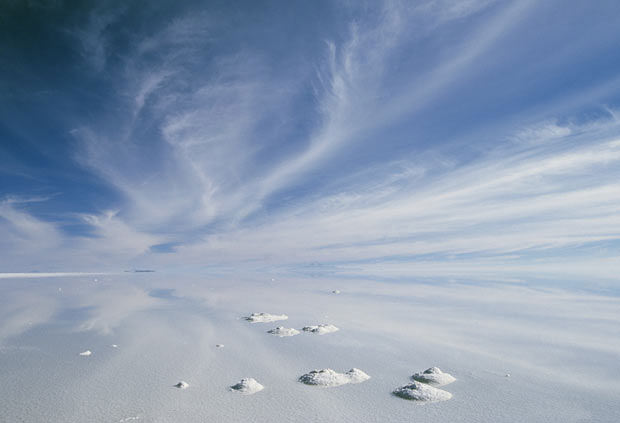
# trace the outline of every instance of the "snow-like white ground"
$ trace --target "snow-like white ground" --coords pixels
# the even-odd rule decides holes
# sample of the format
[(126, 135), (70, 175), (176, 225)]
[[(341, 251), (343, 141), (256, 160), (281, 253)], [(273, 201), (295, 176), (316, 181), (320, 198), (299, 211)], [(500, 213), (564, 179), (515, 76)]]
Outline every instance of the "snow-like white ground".
[[(0, 284), (0, 421), (17, 422), (225, 421), (368, 422), (620, 422), (620, 299), (616, 296), (528, 286), (514, 283), (390, 283), (348, 279), (269, 277), (216, 278), (155, 274), (120, 275), (83, 276), (3, 279)], [(396, 388), (412, 384), (411, 374), (435, 365), (458, 380), (441, 388), (453, 395), (449, 401), (420, 404), (391, 394)], [(249, 309), (287, 313), (287, 326), (297, 328), (325, 320), (342, 329), (335, 336), (294, 336), (284, 341), (265, 332), (270, 328), (240, 319)], [(297, 379), (311, 369), (335, 369), (339, 372), (357, 367), (373, 377), (365, 382), (326, 390), (300, 383)], [(256, 395), (245, 396), (229, 391), (232, 384), (251, 375), (265, 388)], [(183, 391), (173, 386), (182, 379), (191, 386)], [(88, 358), (77, 355), (86, 350), (93, 352)], [(334, 285), (343, 291), (339, 296), (332, 293)]]

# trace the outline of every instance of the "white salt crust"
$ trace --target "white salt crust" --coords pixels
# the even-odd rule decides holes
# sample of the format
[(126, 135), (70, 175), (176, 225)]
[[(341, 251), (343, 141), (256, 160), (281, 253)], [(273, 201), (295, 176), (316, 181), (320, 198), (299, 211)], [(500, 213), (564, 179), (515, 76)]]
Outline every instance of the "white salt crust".
[(393, 391), (393, 394), (402, 398), (422, 402), (436, 402), (448, 400), (452, 398), (452, 394), (446, 391), (439, 389), (427, 384), (415, 381), (410, 384), (400, 387)]
[(437, 367), (432, 367), (422, 372), (413, 374), (411, 378), (416, 381), (428, 384), (436, 387), (441, 386), (447, 385), (457, 380), (453, 376), (448, 373), (443, 372)]
[(282, 326), (280, 326), (273, 329), (267, 331), (267, 333), (269, 333), (275, 336), (282, 337), (288, 337), (297, 335), (301, 332), (299, 330), (292, 328), (286, 328)]
[(174, 387), (181, 389), (186, 389), (190, 386), (189, 385), (188, 383), (184, 381), (181, 381), (174, 385)]
[(231, 390), (245, 395), (249, 395), (254, 394), (264, 389), (264, 386), (259, 383), (253, 378), (243, 378), (240, 382), (230, 387)]
[(339, 328), (333, 325), (329, 324), (319, 324), (321, 325), (311, 326), (307, 326), (302, 329), (303, 331), (317, 334), (322, 335), (335, 332), (339, 330)]
[(356, 368), (353, 368), (347, 372), (343, 373), (339, 373), (333, 370), (328, 368), (329, 369), (315, 370), (303, 375), (299, 379), (299, 381), (305, 384), (326, 387), (334, 387), (352, 383), (360, 383), (370, 379), (370, 376), (361, 370)]
[(244, 318), (251, 323), (263, 323), (284, 320), (288, 319), (288, 316), (283, 314), (281, 315), (275, 315), (267, 313), (253, 313), (249, 316)]

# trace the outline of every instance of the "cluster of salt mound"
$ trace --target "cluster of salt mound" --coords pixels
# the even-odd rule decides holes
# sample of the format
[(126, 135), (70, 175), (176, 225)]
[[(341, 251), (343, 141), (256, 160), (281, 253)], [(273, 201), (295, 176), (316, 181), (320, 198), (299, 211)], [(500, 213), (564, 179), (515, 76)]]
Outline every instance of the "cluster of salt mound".
[(264, 386), (259, 383), (253, 378), (243, 378), (240, 382), (230, 387), (231, 390), (246, 395), (250, 395), (260, 391), (264, 389)]
[(301, 332), (293, 328), (286, 328), (282, 326), (279, 326), (274, 329), (268, 330), (267, 333), (269, 333), (279, 337), (287, 337), (297, 335)]
[(333, 387), (351, 383), (361, 383), (371, 378), (364, 372), (356, 368), (354, 368), (344, 373), (339, 373), (331, 369), (314, 370), (306, 374), (302, 375), (299, 379), (299, 381), (305, 384), (327, 387)]
[(251, 323), (263, 323), (289, 319), (287, 315), (274, 315), (267, 313), (253, 313), (249, 316), (244, 318)]
[[(443, 372), (437, 367), (432, 367), (424, 371), (411, 375), (412, 383), (399, 387), (393, 391), (393, 395), (406, 399), (425, 403), (451, 400), (452, 394), (437, 387), (449, 384), (456, 380), (452, 375)], [(309, 385), (325, 387), (334, 387), (354, 383), (361, 383), (371, 378), (369, 375), (357, 368), (353, 368), (346, 372), (340, 373), (328, 368), (319, 370), (314, 370), (299, 377), (299, 382)], [(247, 395), (253, 394), (265, 388), (253, 378), (244, 378), (238, 383), (230, 387), (231, 390)], [(288, 315), (274, 315), (267, 313), (254, 313), (244, 318), (251, 323), (264, 323), (288, 319)], [(302, 331), (321, 335), (335, 332), (340, 329), (330, 324), (320, 324), (303, 327)], [(300, 331), (296, 329), (279, 326), (266, 332), (279, 337), (286, 337), (298, 335)], [(176, 387), (184, 389), (188, 386), (185, 382), (179, 382)], [(340, 293), (334, 289), (333, 293)], [(218, 343), (218, 347), (224, 346)]]
[(423, 402), (435, 402), (448, 400), (452, 398), (452, 394), (446, 391), (437, 388), (434, 386), (441, 386), (449, 384), (456, 380), (452, 375), (442, 372), (438, 367), (433, 367), (421, 372), (412, 375), (413, 383), (400, 387), (393, 391), (393, 394), (401, 398)]
[(339, 328), (333, 325), (329, 324), (318, 324), (320, 325), (313, 326), (309, 326), (303, 327), (302, 331), (309, 332), (321, 335), (334, 332), (339, 330)]
[[(283, 314), (281, 315), (276, 315), (260, 312), (262, 313), (253, 313), (250, 315), (243, 318), (251, 323), (264, 323), (282, 320), (287, 320), (288, 316)], [(335, 326), (330, 324), (321, 324), (308, 326), (302, 328), (303, 331), (321, 335), (338, 331), (340, 329)], [(286, 328), (280, 326), (266, 332), (281, 337), (298, 335), (300, 333), (297, 329), (291, 328)]]

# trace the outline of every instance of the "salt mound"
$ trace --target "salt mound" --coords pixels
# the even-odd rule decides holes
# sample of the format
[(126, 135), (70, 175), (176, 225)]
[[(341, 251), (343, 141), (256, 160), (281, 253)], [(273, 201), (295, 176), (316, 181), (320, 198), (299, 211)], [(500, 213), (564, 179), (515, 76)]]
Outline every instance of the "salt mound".
[(279, 337), (287, 337), (297, 335), (301, 332), (293, 328), (286, 328), (282, 326), (280, 326), (266, 332), (269, 333)]
[(223, 348), (224, 346), (224, 344), (216, 344), (215, 346), (218, 348)]
[(184, 389), (188, 388), (189, 384), (187, 382), (181, 381), (176, 384), (173, 386), (180, 389)]
[(92, 352), (89, 350), (85, 350), (87, 351), (81, 352), (78, 354), (81, 356), (88, 356), (92, 355)]
[(438, 367), (432, 367), (420, 373), (415, 373), (411, 378), (416, 381), (428, 384), (434, 386), (441, 386), (449, 384), (457, 380), (453, 376), (447, 373), (442, 372)]
[(336, 294), (340, 294), (340, 291), (338, 290), (333, 290), (332, 293)]
[(288, 319), (288, 315), (274, 315), (267, 313), (253, 313), (244, 319), (252, 323), (260, 323), (271, 322)]
[(370, 379), (370, 376), (358, 369), (354, 368), (345, 373), (340, 373), (328, 368), (329, 369), (315, 370), (303, 375), (299, 379), (299, 381), (305, 384), (327, 387), (333, 387), (351, 383), (360, 383)]
[(400, 387), (393, 391), (393, 394), (405, 399), (426, 402), (435, 402), (448, 400), (452, 398), (452, 394), (448, 392), (420, 382), (414, 381), (413, 383)]
[(230, 387), (231, 390), (238, 392), (245, 395), (250, 395), (260, 391), (264, 389), (264, 386), (259, 383), (253, 378), (243, 378), (240, 382)]
[(303, 331), (308, 332), (310, 332), (321, 335), (334, 332), (339, 330), (340, 329), (335, 326), (330, 324), (319, 324), (321, 325), (313, 326), (307, 326), (303, 328)]

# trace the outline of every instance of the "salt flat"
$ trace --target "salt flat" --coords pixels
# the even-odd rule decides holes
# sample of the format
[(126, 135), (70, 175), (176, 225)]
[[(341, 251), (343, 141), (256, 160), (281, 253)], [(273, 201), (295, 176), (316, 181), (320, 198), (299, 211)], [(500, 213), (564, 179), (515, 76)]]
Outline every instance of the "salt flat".
[[(261, 276), (213, 277), (148, 274), (99, 276), (97, 284), (85, 276), (3, 279), (0, 286), (0, 420), (10, 422), (118, 422), (129, 418), (148, 422), (200, 421), (401, 422), (545, 422), (620, 421), (620, 300), (615, 296), (499, 283), (393, 283), (348, 279), (278, 277), (277, 283)], [(391, 394), (396, 388), (412, 384), (411, 375), (435, 366), (457, 379), (441, 389), (453, 395), (448, 401), (421, 404)], [(288, 315), (287, 325), (299, 329), (326, 319), (341, 330), (327, 336), (299, 335), (283, 340), (266, 332), (266, 324), (249, 324), (239, 316), (247, 316), (247, 310), (267, 310)], [(363, 382), (325, 389), (300, 383), (297, 378), (313, 369), (332, 369), (342, 373), (356, 367), (373, 377)], [(254, 395), (240, 395), (229, 388), (249, 376), (265, 387)], [(343, 291), (339, 296), (331, 292), (335, 284)], [(87, 357), (77, 355), (87, 349), (93, 353)], [(188, 389), (174, 388), (182, 380)]]

